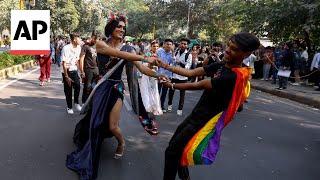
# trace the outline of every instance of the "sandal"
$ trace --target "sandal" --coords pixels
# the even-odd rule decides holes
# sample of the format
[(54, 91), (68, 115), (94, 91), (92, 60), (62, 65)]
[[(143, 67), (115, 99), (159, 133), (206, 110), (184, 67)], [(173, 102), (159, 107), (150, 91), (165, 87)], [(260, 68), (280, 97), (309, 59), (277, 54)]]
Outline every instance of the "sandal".
[(146, 131), (151, 135), (155, 135), (159, 134), (158, 129), (157, 129), (155, 121), (152, 119), (143, 119), (140, 115), (139, 119), (141, 124), (145, 130)]
[(125, 145), (126, 144), (121, 144), (123, 145), (118, 145), (116, 151), (114, 155), (114, 159), (119, 159), (123, 156)]

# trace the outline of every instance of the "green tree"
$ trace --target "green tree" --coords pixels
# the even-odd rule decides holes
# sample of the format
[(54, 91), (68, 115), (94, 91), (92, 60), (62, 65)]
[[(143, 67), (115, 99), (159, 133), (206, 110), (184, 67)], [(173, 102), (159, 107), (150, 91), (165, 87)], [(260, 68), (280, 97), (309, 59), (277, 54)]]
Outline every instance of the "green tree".
[(7, 28), (10, 28), (10, 24), (11, 14), (10, 16), (11, 10), (18, 9), (19, 9), (19, 3), (17, 1), (13, 0), (0, 0), (0, 31), (1, 31)]

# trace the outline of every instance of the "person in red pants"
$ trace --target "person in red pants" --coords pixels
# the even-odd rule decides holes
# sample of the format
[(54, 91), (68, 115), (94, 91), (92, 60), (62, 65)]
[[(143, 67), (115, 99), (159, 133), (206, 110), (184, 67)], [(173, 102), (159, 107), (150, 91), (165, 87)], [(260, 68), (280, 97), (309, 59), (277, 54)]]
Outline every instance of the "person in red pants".
[(40, 66), (40, 78), (39, 76), (40, 84), (38, 85), (43, 86), (44, 86), (45, 82), (45, 81), (50, 82), (51, 65), (51, 61), (50, 54), (48, 55), (41, 55), (37, 56), (38, 62)]

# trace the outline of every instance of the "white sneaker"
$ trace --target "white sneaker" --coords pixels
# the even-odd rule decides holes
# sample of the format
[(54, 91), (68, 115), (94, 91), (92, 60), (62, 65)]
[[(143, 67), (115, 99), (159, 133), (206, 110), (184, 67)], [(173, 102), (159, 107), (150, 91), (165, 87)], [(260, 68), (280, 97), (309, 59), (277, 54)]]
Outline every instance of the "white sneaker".
[(48, 77), (47, 82), (50, 83), (51, 81), (50, 77), (49, 79)]
[(77, 111), (81, 111), (82, 108), (81, 105), (77, 104), (75, 104), (75, 108)]
[(163, 113), (166, 113), (168, 111), (166, 109), (162, 109)]
[(74, 114), (74, 113), (73, 109), (71, 109), (67, 108), (67, 113), (70, 114)]
[(172, 105), (168, 105), (167, 111), (170, 112), (172, 111)]
[(177, 110), (177, 114), (178, 116), (182, 116), (182, 110)]

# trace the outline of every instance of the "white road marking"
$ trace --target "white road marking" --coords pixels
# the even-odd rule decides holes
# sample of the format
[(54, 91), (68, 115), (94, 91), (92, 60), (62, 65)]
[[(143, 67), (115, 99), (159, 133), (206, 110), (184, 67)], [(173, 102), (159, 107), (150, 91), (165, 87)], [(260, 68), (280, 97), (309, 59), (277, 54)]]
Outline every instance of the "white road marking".
[(7, 87), (8, 86), (20, 80), (21, 79), (22, 79), (34, 72), (40, 69), (39, 67), (36, 67), (36, 69), (30, 71), (14, 80), (11, 81), (1, 86), (0, 87), (0, 91)]

